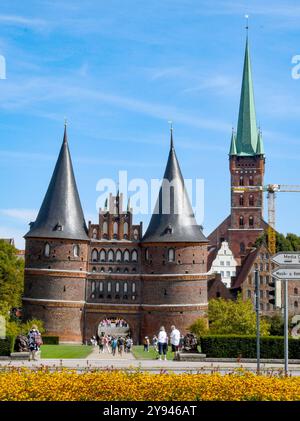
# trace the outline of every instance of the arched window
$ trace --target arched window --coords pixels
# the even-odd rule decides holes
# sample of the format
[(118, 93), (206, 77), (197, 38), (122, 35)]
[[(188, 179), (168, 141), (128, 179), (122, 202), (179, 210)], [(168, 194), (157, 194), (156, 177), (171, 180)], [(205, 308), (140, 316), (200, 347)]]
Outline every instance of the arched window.
[(96, 284), (94, 280), (91, 284), (91, 298), (95, 298), (95, 296)]
[(113, 262), (114, 260), (114, 254), (113, 250), (110, 249), (108, 252), (108, 260), (109, 262)]
[(134, 240), (138, 240), (139, 238), (139, 234), (137, 229), (134, 229), (133, 234)]
[(253, 176), (251, 175), (249, 178), (249, 186), (253, 186), (254, 184)]
[(130, 259), (130, 255), (128, 250), (126, 249), (124, 252), (124, 260), (125, 262), (129, 262)]
[(93, 273), (97, 272), (96, 271), (96, 267), (93, 267), (92, 270)]
[(50, 244), (48, 243), (46, 243), (44, 249), (44, 255), (47, 257), (49, 257), (50, 253)]
[(93, 249), (91, 257), (92, 261), (95, 262), (98, 260), (98, 253), (96, 249)]
[(243, 195), (240, 195), (239, 200), (239, 204), (240, 206), (244, 206), (244, 199)]
[(254, 225), (254, 220), (253, 216), (250, 216), (249, 219), (249, 227), (253, 227)]
[(243, 176), (240, 176), (239, 179), (239, 185), (242, 186), (244, 185), (244, 180)]
[(136, 291), (136, 284), (134, 281), (132, 284), (132, 293), (134, 294)]
[(134, 249), (132, 252), (131, 258), (132, 262), (137, 262), (138, 258), (138, 254), (136, 250)]
[(254, 206), (254, 196), (251, 194), (249, 197), (249, 206)]
[(107, 286), (107, 290), (109, 294), (111, 291), (111, 281), (108, 281)]
[(149, 250), (147, 247), (145, 250), (145, 260), (148, 261), (149, 261)]
[(117, 262), (121, 262), (122, 260), (122, 254), (121, 250), (118, 249), (116, 252), (116, 260)]
[(103, 291), (103, 281), (100, 281), (99, 284), (99, 292), (102, 293)]
[(73, 253), (74, 257), (79, 257), (80, 252), (80, 248), (79, 245), (74, 245), (73, 248)]
[(297, 308), (298, 308), (298, 302), (296, 300), (294, 303), (294, 307)]
[(92, 238), (95, 239), (97, 238), (97, 230), (95, 227), (92, 232)]
[(103, 223), (103, 234), (107, 235), (108, 233), (108, 225), (106, 221), (104, 222)]
[(123, 228), (124, 232), (124, 236), (128, 236), (128, 224), (129, 223), (125, 222)]
[(128, 273), (128, 268), (125, 268), (124, 271), (124, 273)]
[(168, 251), (168, 261), (170, 262), (174, 262), (175, 260), (175, 250), (173, 248), (169, 248)]
[(128, 291), (128, 283), (126, 282), (124, 282), (124, 293), (126, 294)]
[(239, 218), (239, 226), (242, 227), (244, 226), (244, 218), (245, 217), (241, 216)]
[(115, 289), (116, 293), (119, 293), (120, 289), (120, 284), (118, 280), (115, 285)]
[(105, 262), (106, 258), (106, 253), (104, 249), (101, 249), (100, 254), (100, 260), (101, 262)]
[(240, 252), (243, 253), (245, 252), (245, 245), (242, 241), (242, 243), (240, 243)]
[(102, 266), (100, 272), (103, 273), (105, 272), (105, 268), (103, 267)]
[(114, 235), (118, 235), (118, 223), (116, 222), (114, 222), (113, 227), (113, 233)]

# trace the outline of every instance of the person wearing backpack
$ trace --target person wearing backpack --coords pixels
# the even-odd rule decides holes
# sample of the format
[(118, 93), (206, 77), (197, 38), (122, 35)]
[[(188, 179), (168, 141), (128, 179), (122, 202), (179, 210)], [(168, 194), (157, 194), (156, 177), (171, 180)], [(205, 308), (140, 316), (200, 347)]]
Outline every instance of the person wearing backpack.
[(118, 343), (117, 338), (113, 337), (111, 340), (112, 355), (115, 356)]

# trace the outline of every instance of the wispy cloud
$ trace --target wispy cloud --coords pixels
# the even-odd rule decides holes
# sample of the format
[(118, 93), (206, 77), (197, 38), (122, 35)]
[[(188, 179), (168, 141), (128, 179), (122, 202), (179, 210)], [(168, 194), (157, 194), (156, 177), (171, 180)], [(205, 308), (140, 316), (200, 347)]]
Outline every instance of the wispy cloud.
[(13, 25), (30, 27), (32, 28), (39, 29), (44, 28), (48, 25), (47, 24), (46, 20), (42, 19), (30, 18), (22, 16), (16, 15), (8, 15), (0, 14), (0, 22), (3, 24)]
[(0, 213), (5, 216), (22, 221), (26, 222), (33, 221), (36, 219), (37, 214), (37, 210), (31, 209), (13, 208), (11, 209), (0, 209)]

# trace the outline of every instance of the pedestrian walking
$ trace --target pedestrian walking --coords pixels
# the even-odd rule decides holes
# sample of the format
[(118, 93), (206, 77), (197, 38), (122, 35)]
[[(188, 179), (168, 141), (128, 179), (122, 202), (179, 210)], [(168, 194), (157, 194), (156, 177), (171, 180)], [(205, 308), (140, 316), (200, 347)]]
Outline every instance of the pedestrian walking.
[(168, 359), (167, 358), (167, 353), (168, 343), (168, 339), (164, 326), (161, 326), (158, 336), (158, 342), (159, 360), (163, 359), (162, 358), (162, 354), (164, 356), (164, 360)]
[(113, 337), (112, 337), (111, 341), (112, 355), (114, 356), (116, 355), (116, 351), (118, 343), (117, 338)]
[(152, 345), (155, 351), (158, 352), (158, 339), (156, 335), (154, 335), (152, 339)]
[(29, 359), (36, 360), (37, 360), (36, 356), (40, 349), (40, 346), (43, 344), (41, 335), (36, 325), (33, 325), (30, 330), (28, 334), (29, 349), (30, 353)]
[(104, 353), (104, 334), (100, 334), (102, 335), (99, 338), (98, 343), (99, 349), (99, 353)]
[(120, 356), (122, 356), (124, 351), (124, 345), (125, 341), (123, 337), (119, 337), (118, 340), (118, 352)]
[(149, 352), (149, 349), (150, 341), (148, 336), (147, 335), (144, 339), (144, 343), (143, 341), (144, 346), (144, 350), (145, 352)]
[(180, 336), (180, 331), (177, 329), (176, 329), (175, 325), (172, 325), (171, 328), (170, 339), (172, 350), (172, 351), (174, 354), (174, 358), (175, 360), (178, 355), (180, 342), (181, 334)]

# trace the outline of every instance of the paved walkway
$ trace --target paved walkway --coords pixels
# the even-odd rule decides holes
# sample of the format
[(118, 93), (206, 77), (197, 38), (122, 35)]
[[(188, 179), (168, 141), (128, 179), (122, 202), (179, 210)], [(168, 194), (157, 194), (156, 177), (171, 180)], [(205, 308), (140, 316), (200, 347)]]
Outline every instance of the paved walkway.
[(106, 351), (103, 353), (99, 353), (99, 348), (97, 347), (93, 347), (93, 351), (84, 359), (88, 360), (99, 361), (97, 360), (112, 362), (110, 361), (124, 360), (128, 361), (129, 360), (135, 360), (135, 358), (132, 353), (127, 353), (123, 352), (122, 357), (117, 351), (115, 356), (114, 356)]

